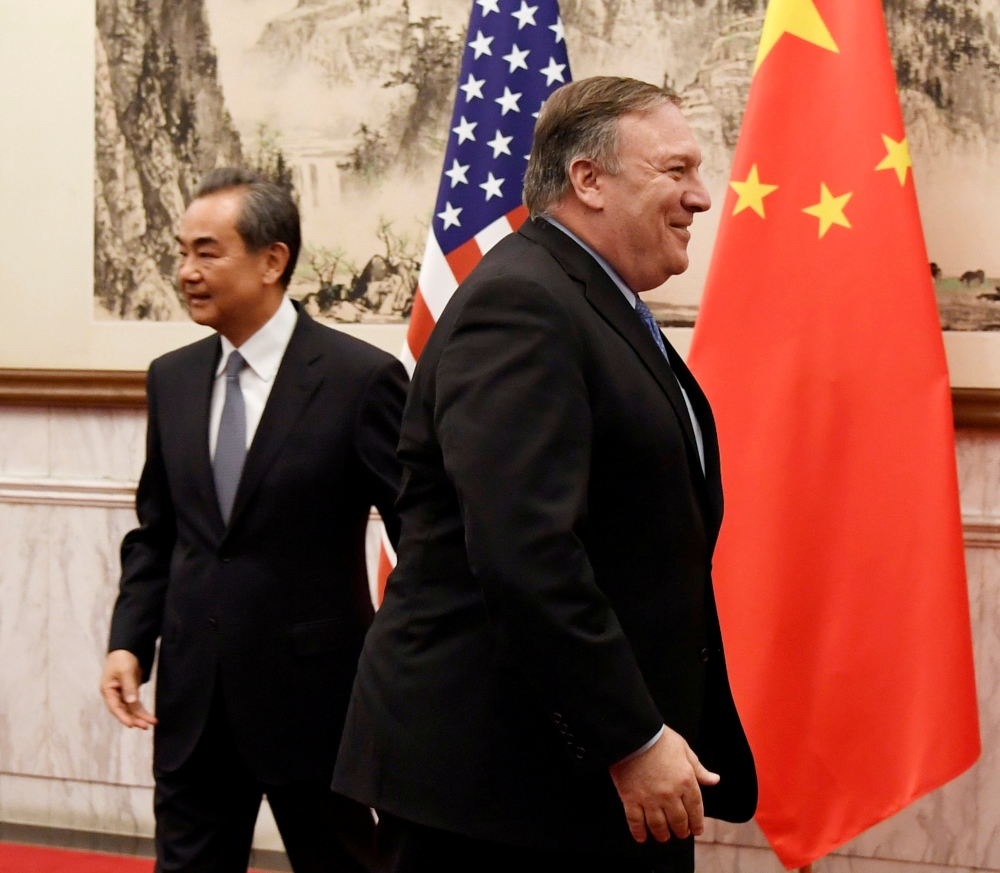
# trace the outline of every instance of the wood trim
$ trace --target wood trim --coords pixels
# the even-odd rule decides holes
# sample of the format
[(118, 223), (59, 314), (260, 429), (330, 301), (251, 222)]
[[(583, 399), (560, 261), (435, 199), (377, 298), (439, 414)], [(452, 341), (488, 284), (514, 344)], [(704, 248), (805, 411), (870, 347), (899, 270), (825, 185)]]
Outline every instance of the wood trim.
[[(127, 408), (140, 409), (145, 407), (145, 373), (140, 371), (19, 369), (0, 369), (0, 405)], [(955, 424), (957, 428), (1000, 429), (1000, 389), (966, 388), (952, 388)]]
[(1000, 429), (1000, 389), (968, 388), (953, 388), (952, 393), (955, 424), (956, 428)]
[(0, 369), (0, 405), (80, 407), (144, 408), (146, 404), (145, 387), (145, 373), (140, 371), (79, 370), (17, 369)]

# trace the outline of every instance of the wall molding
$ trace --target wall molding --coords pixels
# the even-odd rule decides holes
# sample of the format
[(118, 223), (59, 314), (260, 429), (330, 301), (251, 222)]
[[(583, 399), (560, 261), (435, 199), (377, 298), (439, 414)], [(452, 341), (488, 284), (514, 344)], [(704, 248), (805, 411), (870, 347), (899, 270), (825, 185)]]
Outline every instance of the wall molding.
[(129, 481), (98, 480), (94, 481), (0, 476), (0, 503), (65, 506), (116, 509), (133, 509), (135, 504), (136, 483)]
[(952, 393), (954, 418), (956, 428), (1000, 429), (1000, 390), (983, 388), (953, 388)]
[(969, 548), (1000, 548), (1000, 515), (995, 515), (984, 513), (974, 514), (963, 514), (963, 535), (965, 546)]
[[(59, 480), (40, 477), (22, 477), (0, 476), (0, 504), (27, 504), (119, 509), (134, 509), (136, 483), (131, 481), (90, 480)], [(985, 548), (1000, 548), (1000, 515), (985, 513), (965, 513), (962, 518), (964, 539), (966, 547)], [(380, 515), (373, 509), (370, 516), (371, 521), (380, 521)]]
[(14, 369), (0, 369), (0, 405), (78, 407), (145, 408), (146, 402), (145, 384), (147, 375), (141, 371)]
[[(137, 483), (133, 481), (95, 480), (62, 480), (39, 477), (16, 477), (0, 475), (0, 504), (45, 505), (118, 509), (134, 509)], [(381, 515), (373, 508), (370, 514), (370, 521), (381, 521)]]
[[(80, 407), (145, 408), (145, 372), (139, 371), (28, 369), (0, 369), (0, 405)], [(952, 388), (955, 427), (960, 428), (1000, 429), (1000, 389), (984, 388)]]

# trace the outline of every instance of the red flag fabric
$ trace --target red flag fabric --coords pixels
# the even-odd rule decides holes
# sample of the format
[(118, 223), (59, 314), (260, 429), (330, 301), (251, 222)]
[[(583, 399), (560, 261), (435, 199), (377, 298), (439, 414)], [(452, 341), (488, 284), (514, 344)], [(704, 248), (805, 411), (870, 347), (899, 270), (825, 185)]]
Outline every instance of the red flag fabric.
[(948, 373), (880, 0), (771, 0), (689, 361), (717, 413), (727, 507), (713, 570), (733, 687), (760, 772), (758, 822), (786, 868), (804, 866), (972, 766), (980, 747)]

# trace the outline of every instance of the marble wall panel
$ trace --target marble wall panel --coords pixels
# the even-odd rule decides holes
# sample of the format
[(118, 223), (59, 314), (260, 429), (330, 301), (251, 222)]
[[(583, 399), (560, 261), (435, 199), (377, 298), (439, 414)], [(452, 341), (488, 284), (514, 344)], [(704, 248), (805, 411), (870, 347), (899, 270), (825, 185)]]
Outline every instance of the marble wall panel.
[(122, 834), (132, 836), (152, 836), (154, 828), (152, 788), (93, 783), (70, 780), (0, 774), (0, 820), (11, 822), (77, 830)]
[(49, 701), (48, 677), (51, 665), (48, 641), (48, 561), (52, 508), (44, 506), (20, 506), (0, 504), (0, 771), (16, 771), (24, 767), (51, 770), (47, 744)]
[[(696, 866), (698, 873), (784, 873), (784, 868), (770, 850), (752, 847), (731, 846), (718, 844), (699, 844), (696, 853)], [(813, 873), (991, 873), (996, 868), (977, 868), (927, 863), (915, 864), (908, 861), (897, 861), (838, 855), (831, 855), (813, 864)]]
[(56, 479), (108, 479), (120, 481), (133, 481), (138, 479), (144, 458), (146, 416), (143, 410), (103, 410), (67, 409), (52, 411), (50, 415), (50, 458), (49, 475)]
[(967, 562), (975, 617), (974, 634), (981, 734), (983, 751), (977, 766), (978, 782), (976, 789), (974, 810), (977, 823), (976, 846), (976, 864), (991, 869), (1000, 869), (1000, 549), (979, 549), (968, 552)]
[[(150, 838), (154, 835), (153, 788), (20, 776), (0, 773), (0, 821), (57, 828)], [(284, 847), (270, 808), (265, 798), (259, 813), (253, 839), (253, 848), (274, 851), (284, 851)]]
[[(123, 728), (107, 712), (97, 692), (106, 644), (108, 623), (118, 575), (118, 547), (123, 533), (135, 523), (131, 511), (94, 508), (0, 504), (0, 678), (0, 772), (139, 785), (150, 785), (150, 736)], [(147, 686), (142, 693), (149, 704), (152, 693)]]
[[(108, 712), (97, 691), (106, 649), (111, 610), (116, 596), (119, 571), (119, 548), (123, 534), (136, 524), (132, 510), (114, 510), (61, 506), (53, 516), (49, 574), (50, 694), (49, 758), (53, 769), (44, 775), (59, 775), (74, 779), (141, 785), (151, 785), (151, 738), (147, 732), (123, 727)], [(147, 684), (141, 692), (147, 706), (151, 708), (151, 689)]]
[(10, 407), (0, 410), (0, 474), (16, 476), (46, 476), (49, 468), (49, 413), (47, 409)]
[(708, 841), (699, 841), (696, 847), (696, 873), (784, 873), (785, 868), (773, 853), (768, 849), (749, 846), (730, 845)]
[[(0, 820), (140, 834), (150, 825), (150, 735), (124, 729), (106, 712), (96, 690), (117, 581), (120, 538), (136, 522), (130, 509), (0, 504)], [(983, 759), (972, 771), (880, 824), (816, 865), (814, 873), (881, 873), (1000, 870), (1000, 608), (1000, 549), (978, 548), (967, 551), (984, 747)], [(0, 409), (0, 475), (66, 479), (131, 481), (137, 478), (144, 458), (144, 412)], [(1000, 434), (990, 431), (960, 431), (956, 448), (964, 514), (1000, 517)], [(699, 848), (699, 871), (779, 871), (781, 867), (756, 825), (711, 824)], [(280, 839), (266, 806), (258, 822), (258, 848), (280, 847)], [(378, 536), (373, 529), (366, 546), (377, 555)]]
[(956, 433), (956, 454), (962, 511), (966, 514), (1000, 515), (1000, 440), (996, 431), (986, 430), (963, 430)]

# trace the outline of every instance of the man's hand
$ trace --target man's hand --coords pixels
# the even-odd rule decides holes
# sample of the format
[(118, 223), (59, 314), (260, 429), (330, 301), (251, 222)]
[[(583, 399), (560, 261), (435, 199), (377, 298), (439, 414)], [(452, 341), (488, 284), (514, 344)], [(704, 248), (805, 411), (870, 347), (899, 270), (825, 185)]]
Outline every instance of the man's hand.
[(145, 709), (139, 699), (138, 691), (141, 683), (142, 673), (139, 662), (135, 655), (125, 649), (111, 651), (107, 656), (100, 684), (101, 693), (109, 710), (121, 723), (128, 727), (138, 727), (144, 730), (157, 723), (157, 719)]
[(683, 737), (668, 727), (654, 745), (638, 756), (611, 766), (611, 775), (622, 802), (632, 837), (639, 843), (645, 843), (648, 830), (658, 842), (666, 842), (672, 833), (681, 838), (702, 834), (704, 827), (703, 802), (699, 785), (716, 785), (721, 777), (704, 768)]

